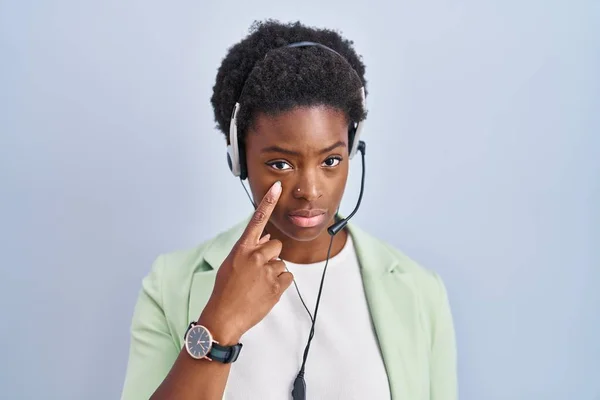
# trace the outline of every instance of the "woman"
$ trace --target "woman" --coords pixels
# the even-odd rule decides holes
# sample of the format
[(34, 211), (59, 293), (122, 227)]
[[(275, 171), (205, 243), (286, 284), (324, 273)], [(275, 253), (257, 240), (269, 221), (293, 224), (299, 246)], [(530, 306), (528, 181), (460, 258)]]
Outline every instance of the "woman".
[(122, 399), (318, 399), (422, 399), (449, 400), (457, 398), (455, 337), (446, 289), (437, 274), (425, 270), (397, 250), (350, 224), (339, 223), (330, 233), (327, 229), (342, 218), (336, 214), (346, 185), (350, 156), (365, 150), (360, 138), (360, 123), (366, 118), (364, 66), (349, 41), (332, 31), (269, 21), (255, 24), (249, 36), (230, 49), (218, 72), (212, 101), (218, 126), (227, 139), (230, 169), (237, 176), (248, 180), (256, 210), (251, 218), (191, 250), (161, 255), (144, 281), (133, 318), (130, 356)]

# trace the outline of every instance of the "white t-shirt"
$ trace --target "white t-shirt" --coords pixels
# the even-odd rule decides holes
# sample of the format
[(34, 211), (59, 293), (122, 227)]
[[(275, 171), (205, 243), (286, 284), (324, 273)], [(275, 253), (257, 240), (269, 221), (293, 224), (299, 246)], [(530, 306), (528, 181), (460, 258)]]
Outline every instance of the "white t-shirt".
[[(387, 376), (370, 317), (362, 284), (359, 266), (351, 236), (349, 236), (341, 252), (329, 260), (313, 338), (305, 369), (306, 395), (307, 400), (319, 399), (370, 400), (390, 400), (390, 394)], [(303, 354), (311, 327), (310, 317), (301, 302), (293, 283), (269, 314), (242, 337), (243, 348), (239, 358), (232, 366), (225, 393), (226, 400), (279, 400), (290, 399), (293, 383), (301, 366)], [(288, 270), (293, 273), (300, 292), (309, 310), (313, 315), (325, 261), (317, 263), (303, 265), (286, 262)]]

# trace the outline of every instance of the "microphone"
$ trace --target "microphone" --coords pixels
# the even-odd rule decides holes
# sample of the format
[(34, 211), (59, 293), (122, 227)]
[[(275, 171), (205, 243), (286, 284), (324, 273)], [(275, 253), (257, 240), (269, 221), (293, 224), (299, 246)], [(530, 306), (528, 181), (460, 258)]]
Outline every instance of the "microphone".
[(361, 153), (362, 157), (362, 171), (361, 184), (359, 198), (357, 204), (354, 209), (348, 217), (337, 222), (330, 226), (327, 230), (332, 237), (345, 227), (350, 219), (355, 215), (359, 208), (361, 203), (364, 190), (365, 174), (365, 165), (366, 143), (363, 141), (359, 141), (358, 149)]

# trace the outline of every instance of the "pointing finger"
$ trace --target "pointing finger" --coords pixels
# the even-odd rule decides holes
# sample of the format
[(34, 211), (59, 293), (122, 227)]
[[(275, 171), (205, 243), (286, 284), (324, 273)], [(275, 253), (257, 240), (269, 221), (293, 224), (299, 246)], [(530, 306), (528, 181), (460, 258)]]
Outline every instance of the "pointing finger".
[(259, 241), (262, 233), (276, 205), (282, 191), (281, 182), (276, 181), (262, 199), (240, 239), (239, 243), (244, 246), (255, 246)]

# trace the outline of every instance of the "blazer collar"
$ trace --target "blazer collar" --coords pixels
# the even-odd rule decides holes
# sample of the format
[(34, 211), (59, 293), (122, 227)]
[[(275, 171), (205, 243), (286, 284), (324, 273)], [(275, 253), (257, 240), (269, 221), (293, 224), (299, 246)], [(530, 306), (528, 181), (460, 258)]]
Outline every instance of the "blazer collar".
[(211, 269), (218, 269), (230, 252), (235, 244), (241, 236), (251, 218), (249, 217), (227, 230), (214, 237), (205, 252), (204, 259), (208, 264)]
[[(349, 232), (352, 236), (357, 255), (361, 269), (365, 272), (380, 275), (395, 272), (402, 267), (397, 262), (397, 257), (380, 241), (362, 230), (350, 221), (347, 226)], [(220, 234), (211, 241), (204, 255), (204, 259), (212, 269), (218, 269), (242, 234), (250, 219), (250, 216), (243, 221), (226, 231)]]

